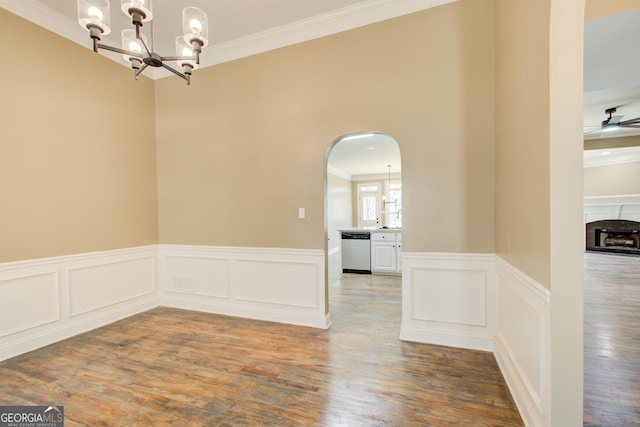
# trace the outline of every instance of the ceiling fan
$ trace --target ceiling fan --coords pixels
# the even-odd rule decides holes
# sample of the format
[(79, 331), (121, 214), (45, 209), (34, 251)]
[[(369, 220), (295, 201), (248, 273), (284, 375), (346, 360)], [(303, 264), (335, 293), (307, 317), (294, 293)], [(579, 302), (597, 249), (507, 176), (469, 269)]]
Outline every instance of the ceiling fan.
[(635, 118), (627, 120), (621, 120), (625, 115), (614, 115), (619, 107), (612, 107), (605, 110), (605, 112), (608, 116), (605, 120), (601, 122), (601, 125), (593, 126), (588, 126), (591, 128), (596, 128), (590, 130), (585, 133), (588, 133), (598, 131), (607, 131), (614, 130), (620, 128), (640, 128), (640, 117)]

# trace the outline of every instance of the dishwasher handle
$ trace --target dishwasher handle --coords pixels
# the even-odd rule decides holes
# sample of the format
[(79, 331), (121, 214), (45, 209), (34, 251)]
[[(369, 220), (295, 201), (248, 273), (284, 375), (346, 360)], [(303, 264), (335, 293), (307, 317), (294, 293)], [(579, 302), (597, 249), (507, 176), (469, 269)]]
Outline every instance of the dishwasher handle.
[(343, 240), (370, 240), (370, 233), (366, 232), (346, 232), (342, 231), (341, 234)]

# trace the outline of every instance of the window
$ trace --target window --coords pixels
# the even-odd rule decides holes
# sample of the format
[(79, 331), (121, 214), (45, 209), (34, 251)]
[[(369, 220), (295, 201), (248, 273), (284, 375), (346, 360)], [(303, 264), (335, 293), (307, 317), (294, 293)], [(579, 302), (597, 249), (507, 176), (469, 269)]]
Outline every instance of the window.
[(380, 202), (381, 192), (380, 185), (375, 183), (368, 183), (364, 184), (358, 184), (357, 190), (358, 196), (358, 227), (363, 228), (378, 228), (380, 225)]
[(388, 183), (387, 187), (386, 218), (386, 226), (394, 228), (402, 228), (402, 185), (400, 180), (396, 180)]

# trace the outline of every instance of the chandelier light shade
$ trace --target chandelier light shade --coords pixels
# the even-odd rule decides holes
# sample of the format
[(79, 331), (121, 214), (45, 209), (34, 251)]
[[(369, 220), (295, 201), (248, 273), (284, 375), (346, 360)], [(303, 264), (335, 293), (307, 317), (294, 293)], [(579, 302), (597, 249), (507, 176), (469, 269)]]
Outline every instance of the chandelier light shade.
[(130, 16), (134, 19), (135, 14), (139, 16), (140, 22), (149, 22), (153, 19), (152, 8), (152, 0), (121, 0), (121, 8), (125, 15)]
[[(184, 36), (178, 36), (176, 39), (176, 56), (185, 58), (188, 57), (194, 57), (194, 53), (191, 47), (185, 40)], [(195, 60), (183, 59), (179, 59), (176, 63), (184, 69), (185, 66), (189, 67), (193, 70), (197, 69), (198, 65)]]
[(110, 5), (108, 0), (78, 0), (78, 20), (81, 26), (88, 29), (91, 33), (91, 37), (94, 37), (94, 34), (102, 34), (107, 35), (111, 32), (110, 25)]
[[(132, 29), (127, 29), (122, 31), (121, 37), (123, 50), (139, 55), (142, 55), (147, 40), (145, 34), (140, 34), (140, 38), (136, 38), (136, 31)], [(143, 63), (141, 58), (138, 56), (133, 56), (129, 53), (127, 53), (122, 55), (125, 60), (131, 63), (132, 69), (136, 70), (140, 69)]]
[[(148, 66), (157, 67), (162, 67), (185, 80), (189, 86), (192, 71), (198, 67), (202, 50), (208, 45), (208, 16), (201, 10), (194, 7), (188, 7), (183, 10), (183, 24), (184, 34), (176, 39), (176, 56), (161, 56), (153, 51), (153, 17), (152, 0), (121, 0), (121, 9), (126, 16), (130, 17), (134, 28), (122, 31), (122, 39), (121, 48), (115, 47), (100, 43), (102, 35), (106, 35), (111, 32), (110, 23), (110, 0), (77, 0), (78, 14), (78, 21), (80, 26), (88, 30), (93, 43), (93, 49), (95, 53), (101, 49), (119, 53), (131, 64), (135, 80)], [(147, 41), (147, 37), (142, 31), (143, 23), (149, 23), (151, 27), (151, 45)], [(181, 72), (165, 63), (174, 60), (181, 69)]]
[(195, 43), (202, 48), (206, 47), (208, 43), (208, 17), (203, 11), (195, 7), (188, 7), (183, 10), (183, 25), (184, 39), (189, 45), (193, 45)]

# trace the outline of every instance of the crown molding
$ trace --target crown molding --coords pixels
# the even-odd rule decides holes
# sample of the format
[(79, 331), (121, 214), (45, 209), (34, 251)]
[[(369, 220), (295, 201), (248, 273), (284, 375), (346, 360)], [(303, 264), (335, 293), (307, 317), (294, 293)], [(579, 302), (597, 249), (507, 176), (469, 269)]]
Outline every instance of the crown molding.
[(76, 24), (76, 22), (70, 19), (34, 0), (22, 0), (18, 1), (12, 0), (0, 0), (0, 7), (37, 25), (60, 35), (79, 44), (87, 44), (86, 32)]
[[(224, 43), (213, 45), (204, 52), (201, 61), (201, 68), (211, 66), (322, 37), (450, 3), (458, 0), (368, 0), (357, 4), (312, 17)], [(90, 49), (86, 32), (75, 21), (64, 16), (34, 0), (0, 0), (0, 6), (8, 11)], [(144, 71), (148, 76), (155, 79), (173, 75), (165, 69)], [(124, 66), (128, 66), (115, 55), (104, 55)]]
[(218, 45), (213, 47), (213, 52), (207, 56), (204, 62), (205, 66), (226, 62), (283, 47), (330, 35), (382, 21), (453, 2), (458, 0), (369, 0), (361, 3), (298, 21)]
[[(91, 39), (87, 35), (87, 31), (80, 27), (75, 20), (67, 17), (35, 0), (0, 0), (0, 7), (18, 16), (84, 47), (92, 51)], [(129, 67), (121, 60), (121, 56), (110, 52), (101, 51), (100, 54), (116, 62), (121, 65)], [(119, 45), (120, 41), (115, 41), (108, 37), (103, 37), (103, 42), (116, 46)]]
[[(305, 19), (227, 42), (212, 46), (203, 56), (201, 60), (201, 67), (207, 67), (227, 62), (295, 44), (319, 38), (371, 24), (432, 8), (457, 1), (458, 0), (369, 0), (357, 4)], [(159, 70), (158, 77), (166, 77), (172, 74), (164, 70)]]

